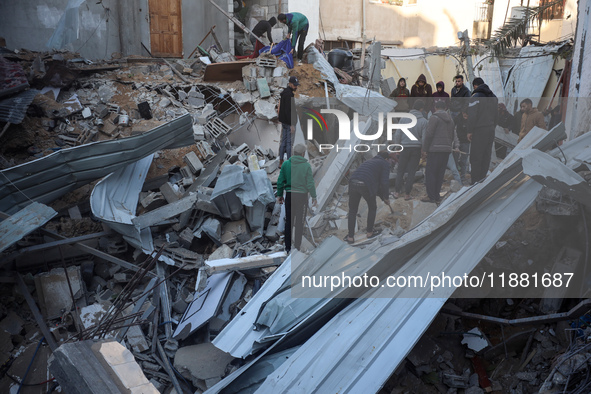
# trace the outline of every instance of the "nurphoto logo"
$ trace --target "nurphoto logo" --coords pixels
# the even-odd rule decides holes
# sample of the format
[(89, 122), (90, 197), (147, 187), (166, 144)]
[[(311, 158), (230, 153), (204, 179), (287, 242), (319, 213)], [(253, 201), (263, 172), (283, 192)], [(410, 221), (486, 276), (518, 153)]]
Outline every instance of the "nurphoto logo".
[[(346, 113), (342, 111), (334, 109), (321, 109), (320, 113), (309, 108), (305, 108), (308, 112), (304, 113), (310, 117), (307, 122), (307, 140), (313, 140), (313, 125), (315, 121), (322, 131), (328, 131), (327, 123), (322, 114), (332, 114), (336, 116), (338, 121), (338, 139), (347, 141), (351, 139), (351, 124), (353, 124), (353, 132), (356, 139), (363, 141), (376, 141), (380, 139), (384, 132), (384, 113), (378, 113), (378, 128), (375, 134), (363, 134), (359, 128), (359, 114), (355, 111), (352, 122)], [(395, 130), (399, 130), (412, 140), (417, 142), (417, 138), (408, 130), (416, 125), (417, 120), (414, 114), (393, 112), (386, 114), (386, 139), (388, 142), (393, 140)], [(392, 153), (400, 152), (404, 149), (401, 144), (377, 143), (370, 144), (366, 143), (360, 143), (358, 144), (346, 144), (342, 146), (331, 144), (320, 144), (320, 151), (336, 149), (338, 151), (345, 150), (357, 152), (366, 152), (376, 147), (379, 153), (383, 148)], [(399, 121), (403, 119), (410, 119), (410, 122), (404, 123), (394, 123), (395, 118)]]

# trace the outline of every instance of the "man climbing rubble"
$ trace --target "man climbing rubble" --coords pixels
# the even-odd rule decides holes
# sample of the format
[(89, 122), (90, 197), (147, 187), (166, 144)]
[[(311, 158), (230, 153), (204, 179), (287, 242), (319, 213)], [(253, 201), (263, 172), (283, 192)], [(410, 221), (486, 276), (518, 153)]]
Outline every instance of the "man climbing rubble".
[[(295, 229), (294, 247), (299, 250), (301, 245), (302, 238), (308, 203), (308, 192), (312, 198), (312, 205), (316, 207), (316, 190), (312, 173), (311, 165), (304, 156), (306, 149), (304, 145), (299, 144), (294, 147), (294, 155), (284, 162), (281, 168), (277, 183), (277, 201), (281, 204), (285, 201), (285, 250), (289, 254), (292, 244), (292, 225)], [(285, 199), (283, 196), (285, 191)]]
[(292, 117), (292, 100), (299, 84), (298, 78), (292, 75), (289, 79), (288, 86), (281, 92), (280, 99), (278, 106), (278, 118), (282, 125), (279, 153), (280, 165), (284, 164), (283, 163), (285, 153), (288, 160), (291, 156), (292, 148), (292, 136), (295, 131), (295, 117)]

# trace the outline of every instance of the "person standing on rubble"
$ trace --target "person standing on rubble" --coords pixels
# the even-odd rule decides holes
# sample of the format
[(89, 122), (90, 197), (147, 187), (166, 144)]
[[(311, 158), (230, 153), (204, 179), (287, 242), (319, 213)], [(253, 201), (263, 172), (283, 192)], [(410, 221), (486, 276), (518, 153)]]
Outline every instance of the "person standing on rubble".
[(410, 96), (415, 99), (413, 99), (410, 104), (414, 106), (414, 102), (415, 102), (417, 98), (421, 98), (425, 104), (425, 109), (427, 112), (431, 109), (432, 95), (432, 88), (430, 84), (428, 84), (426, 78), (424, 74), (420, 74), (415, 83), (412, 87)]
[(435, 101), (444, 101), (446, 105), (446, 110), (450, 108), (449, 107), (450, 95), (446, 92), (445, 91), (445, 85), (443, 81), (439, 81), (436, 85), (436, 90), (437, 91), (432, 94), (433, 100), (433, 104), (431, 110), (433, 114), (435, 111), (435, 104), (434, 106)]
[(464, 84), (464, 79), (462, 75), (456, 75), (454, 79), (455, 86), (451, 89), (451, 96), (450, 109), (452, 118), (454, 118), (461, 113), (459, 112), (465, 111), (468, 105), (468, 100), (471, 95), (470, 91)]
[[(301, 244), (308, 203), (308, 193), (312, 198), (312, 205), (316, 207), (316, 191), (311, 166), (305, 157), (306, 147), (302, 144), (297, 144), (294, 148), (294, 155), (284, 162), (281, 168), (277, 183), (277, 201), (281, 204), (285, 202), (285, 216), (286, 220), (284, 234), (285, 238), (285, 250), (289, 254), (292, 244), (292, 225), (295, 233), (293, 246), (299, 251)], [(285, 200), (283, 195), (285, 191)]]
[(307, 35), (309, 27), (309, 23), (306, 16), (297, 12), (284, 14), (280, 13), (277, 19), (282, 23), (288, 25), (288, 34), (287, 38), (291, 37), (292, 51), (295, 54), (296, 44), (297, 42), (297, 57), (300, 62), (303, 57), (305, 39)]
[(374, 226), (377, 209), (377, 204), (376, 197), (380, 197), (389, 206), (389, 176), (391, 165), (388, 160), (389, 154), (387, 151), (380, 151), (375, 157), (362, 163), (353, 173), (350, 178), (349, 187), (348, 235), (343, 240), (350, 244), (354, 243), (355, 227), (359, 204), (362, 197), (364, 198), (368, 206), (367, 226), (366, 231), (368, 239), (376, 236), (380, 233), (374, 230)]
[(498, 112), (498, 99), (490, 89), (484, 82), (482, 78), (478, 77), (473, 80), (474, 91), (469, 101), (468, 112), (468, 139), (471, 143), (470, 157), (471, 171), (471, 184), (478, 182), (486, 177), (490, 165), (492, 149), (497, 122)]
[(518, 143), (530, 132), (533, 127), (538, 127), (547, 130), (547, 127), (545, 122), (544, 115), (535, 108), (533, 108), (533, 102), (529, 98), (523, 99), (520, 104), (520, 110), (522, 114), (521, 121), (521, 125), (520, 129)]
[(420, 200), (424, 202), (439, 203), (441, 199), (440, 194), (449, 158), (453, 148), (455, 132), (455, 125), (450, 115), (446, 110), (446, 103), (440, 100), (435, 102), (435, 111), (429, 119), (423, 136), (422, 145), (423, 151), (426, 156), (426, 168), (425, 172), (427, 196)]
[(396, 87), (389, 96), (391, 98), (395, 98), (396, 103), (398, 104), (396, 108), (396, 112), (407, 112), (410, 107), (409, 99), (410, 95), (410, 92), (406, 86), (406, 78), (400, 78)]
[(289, 79), (288, 86), (281, 92), (280, 99), (278, 106), (278, 119), (281, 123), (282, 127), (279, 151), (280, 167), (283, 163), (284, 159), (284, 154), (286, 154), (288, 160), (291, 156), (292, 148), (292, 136), (295, 132), (295, 116), (292, 116), (292, 100), (294, 97), (294, 93), (299, 85), (298, 77), (292, 76)]
[[(267, 21), (264, 20), (257, 23), (256, 25), (252, 30), (252, 32), (255, 36), (260, 38), (264, 36), (264, 33), (266, 33), (270, 44), (273, 43), (272, 34), (272, 27), (275, 26), (277, 21), (275, 17), (272, 17)], [(254, 48), (257, 39), (252, 35), (250, 35), (250, 40)]]
[[(408, 130), (418, 139), (415, 141), (411, 140), (402, 130), (398, 129), (394, 136), (394, 143), (402, 145), (403, 149), (399, 157), (394, 197), (399, 198), (404, 186), (405, 194), (405, 200), (410, 200), (412, 188), (421, 157), (421, 143), (428, 121), (423, 117), (424, 106), (424, 102), (419, 99), (414, 104), (413, 109), (409, 112), (417, 118), (417, 124)], [(404, 179), (405, 172), (407, 175), (405, 183)]]

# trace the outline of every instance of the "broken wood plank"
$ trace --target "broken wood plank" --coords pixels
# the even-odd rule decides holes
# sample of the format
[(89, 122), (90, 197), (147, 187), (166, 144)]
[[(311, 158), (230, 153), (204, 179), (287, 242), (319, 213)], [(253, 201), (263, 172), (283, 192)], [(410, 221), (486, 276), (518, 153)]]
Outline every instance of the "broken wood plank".
[(249, 256), (241, 258), (229, 258), (210, 261), (206, 261), (205, 268), (208, 275), (219, 272), (224, 272), (238, 270), (243, 270), (257, 268), (262, 268), (275, 265), (281, 265), (287, 257), (287, 252), (277, 252), (269, 255), (261, 255)]
[(44, 319), (39, 310), (29, 291), (20, 274), (17, 273), (16, 278), (17, 284), (19, 289), (26, 301), (39, 327), (45, 338), (45, 340), (49, 346), (53, 353), (58, 347), (58, 346), (52, 334), (45, 323)]
[(203, 81), (209, 82), (216, 81), (227, 81), (231, 82), (235, 81), (242, 80), (242, 68), (254, 62), (254, 60), (245, 59), (240, 61), (216, 63), (210, 64), (206, 66), (203, 78)]

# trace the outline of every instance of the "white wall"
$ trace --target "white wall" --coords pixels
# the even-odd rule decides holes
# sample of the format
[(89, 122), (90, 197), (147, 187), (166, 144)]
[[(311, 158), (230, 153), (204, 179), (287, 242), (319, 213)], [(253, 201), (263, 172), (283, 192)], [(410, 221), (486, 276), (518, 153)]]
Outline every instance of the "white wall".
[[(298, 12), (304, 14), (308, 18), (309, 24), (309, 30), (306, 38), (305, 45), (306, 46), (311, 43), (314, 43), (317, 38), (324, 38), (319, 34), (320, 18), (320, 9), (319, 0), (289, 0), (288, 7), (289, 12)], [(323, 16), (324, 19), (331, 16)]]

